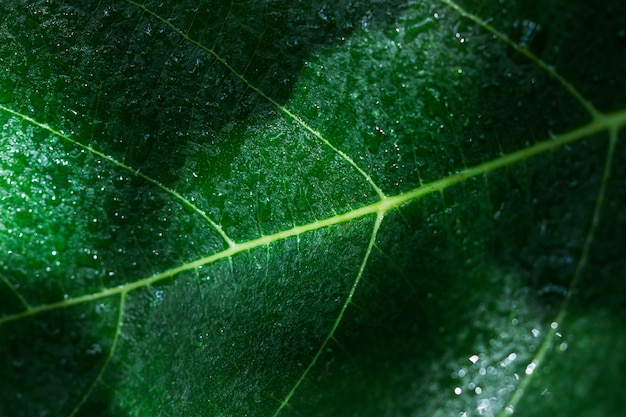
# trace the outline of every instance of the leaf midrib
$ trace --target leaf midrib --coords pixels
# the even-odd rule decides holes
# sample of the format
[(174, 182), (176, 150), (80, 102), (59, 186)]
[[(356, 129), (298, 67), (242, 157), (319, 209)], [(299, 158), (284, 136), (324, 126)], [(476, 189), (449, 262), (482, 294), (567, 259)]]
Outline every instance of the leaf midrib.
[[(227, 248), (218, 252), (129, 283), (106, 289), (93, 293), (28, 308), (22, 312), (5, 316), (0, 318), (0, 325), (47, 311), (68, 307), (120, 294), (125, 294), (173, 277), (181, 273), (225, 259), (229, 259), (235, 255), (306, 233), (344, 223), (370, 215), (384, 216), (387, 212), (436, 192), (441, 192), (452, 186), (471, 179), (557, 149), (595, 134), (607, 131), (615, 132), (626, 125), (626, 109), (608, 114), (599, 114), (588, 124), (548, 140), (541, 141), (533, 145), (463, 170), (459, 172), (393, 196), (385, 196), (374, 203), (347, 212), (264, 236), (238, 243), (230, 240)], [(1, 110), (47, 130), (53, 134), (71, 142), (77, 144), (75, 140), (52, 128), (25, 115), (0, 104)], [(136, 175), (140, 174), (124, 164), (87, 146), (87, 149), (132, 172)], [(181, 195), (172, 190), (166, 189), (170, 194), (174, 193), (177, 200), (184, 204), (192, 204)], [(141, 173), (142, 178), (155, 182), (151, 178)]]
[[(72, 417), (91, 394), (91, 390), (98, 383), (115, 351), (117, 338), (121, 331), (121, 324), (124, 311), (123, 303), (126, 295), (133, 291), (176, 276), (181, 273), (225, 259), (229, 259), (238, 254), (317, 230), (372, 215), (376, 215), (376, 222), (370, 243), (370, 249), (379, 226), (386, 213), (435, 192), (442, 192), (450, 187), (468, 180), (549, 152), (596, 134), (607, 131), (616, 139), (618, 130), (626, 125), (626, 109), (610, 114), (600, 113), (551, 67), (531, 55), (525, 54), (557, 80), (571, 94), (579, 101), (592, 117), (591, 122), (568, 132), (511, 153), (505, 154), (475, 166), (466, 168), (456, 173), (393, 196), (386, 196), (374, 182), (369, 174), (362, 169), (348, 156), (306, 123), (296, 114), (273, 100), (235, 71), (209, 48), (190, 38), (170, 23), (142, 5), (130, 0), (125, 1), (141, 8), (167, 25), (187, 40), (214, 56), (249, 87), (274, 105), (287, 117), (298, 123), (302, 128), (325, 144), (361, 174), (379, 195), (379, 201), (347, 212), (239, 243), (229, 238), (220, 225), (207, 216), (203, 211), (176, 191), (165, 187), (156, 180), (109, 156), (88, 145), (84, 145), (61, 132), (24, 114), (0, 105), (1, 110), (48, 131), (53, 134), (102, 158), (161, 188), (182, 204), (190, 208), (204, 218), (221, 235), (228, 248), (215, 253), (132, 282), (93, 293), (33, 307), (24, 302), (26, 309), (19, 313), (0, 318), (0, 325), (47, 311), (73, 306), (117, 295), (121, 295), (115, 338), (107, 359), (98, 376), (72, 412)], [(316, 353), (315, 357), (284, 399), (274, 416), (280, 413), (316, 361), (331, 337), (342, 317), (343, 311), (334, 322), (334, 327)], [(476, 16), (467, 12), (451, 1), (440, 1), (486, 29), (496, 34), (507, 43), (517, 49), (514, 43)], [(355, 289), (367, 261), (366, 256), (353, 286)], [(545, 347), (552, 336), (547, 335), (544, 341)], [(513, 404), (516, 400), (515, 396), (508, 404)], [(527, 384), (532, 380), (527, 378), (523, 381)], [(523, 393), (523, 388), (514, 395)], [(498, 415), (504, 415), (504, 410)]]

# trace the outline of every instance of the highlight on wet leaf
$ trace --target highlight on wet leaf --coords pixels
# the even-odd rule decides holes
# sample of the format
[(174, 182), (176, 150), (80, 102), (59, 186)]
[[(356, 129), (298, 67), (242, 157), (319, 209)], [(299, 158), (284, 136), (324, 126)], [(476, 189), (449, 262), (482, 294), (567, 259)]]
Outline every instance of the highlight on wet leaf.
[(625, 177), (624, 23), (626, 7), (609, 0), (590, 6), (581, 2), (496, 2), (381, 0), (372, 2), (198, 1), (9, 2), (0, 4), (0, 201), (0, 416), (172, 416), (176, 415), (325, 416), (523, 416), (617, 415), (626, 405), (620, 390), (626, 370), (624, 223)]

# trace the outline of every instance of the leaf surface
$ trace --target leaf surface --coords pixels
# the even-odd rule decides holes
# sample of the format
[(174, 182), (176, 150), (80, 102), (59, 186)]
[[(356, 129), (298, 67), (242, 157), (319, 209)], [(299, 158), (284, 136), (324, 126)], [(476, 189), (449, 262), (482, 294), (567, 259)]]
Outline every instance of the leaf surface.
[(618, 415), (626, 406), (621, 390), (626, 370), (625, 285), (626, 176), (623, 128), (626, 124), (625, 5), (608, 0), (590, 6), (581, 2), (410, 1), (264, 2), (173, 1), (29, 2), (10, 0), (0, 5), (0, 167), (0, 416), (451, 416), (523, 416)]

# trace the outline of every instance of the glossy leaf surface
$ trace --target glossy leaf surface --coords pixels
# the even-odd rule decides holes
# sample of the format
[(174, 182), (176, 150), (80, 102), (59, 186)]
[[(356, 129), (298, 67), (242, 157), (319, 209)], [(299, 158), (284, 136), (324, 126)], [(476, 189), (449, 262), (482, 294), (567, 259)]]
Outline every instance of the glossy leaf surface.
[(624, 411), (626, 268), (626, 157), (623, 128), (626, 124), (626, 7), (618, 1), (585, 2), (357, 1), (137, 1), (61, 2), (8, 0), (0, 6), (0, 416), (507, 416), (610, 416)]

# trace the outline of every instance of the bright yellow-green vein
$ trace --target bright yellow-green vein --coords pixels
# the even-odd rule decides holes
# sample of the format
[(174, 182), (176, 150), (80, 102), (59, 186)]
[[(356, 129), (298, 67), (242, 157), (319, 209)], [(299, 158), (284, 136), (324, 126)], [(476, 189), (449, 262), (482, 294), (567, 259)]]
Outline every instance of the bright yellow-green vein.
[[(470, 179), (551, 151), (568, 144), (604, 131), (614, 131), (626, 125), (626, 109), (612, 114), (601, 115), (588, 124), (549, 140), (537, 143), (529, 147), (499, 157), (443, 178), (394, 196), (387, 196), (377, 202), (343, 213), (244, 242), (231, 244), (227, 249), (178, 266), (130, 283), (107, 289), (98, 292), (38, 306), (28, 307), (22, 312), (0, 318), (0, 324), (6, 323), (47, 311), (88, 302), (118, 294), (124, 294), (175, 276), (181, 273), (224, 259), (228, 259), (239, 253), (248, 251), (309, 232), (350, 221), (370, 215), (380, 216), (389, 211), (433, 193), (442, 191), (452, 186)], [(5, 109), (1, 104), (0, 109)]]

